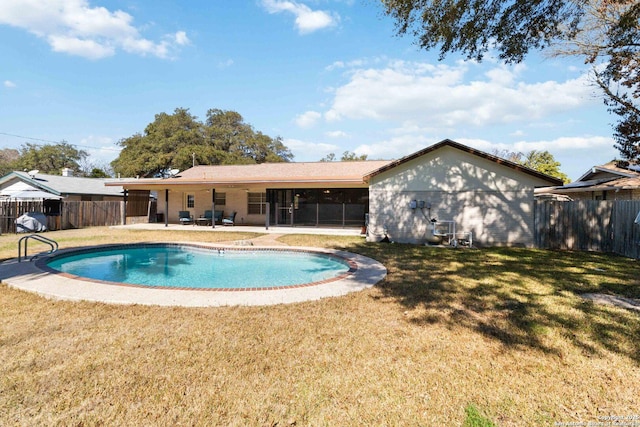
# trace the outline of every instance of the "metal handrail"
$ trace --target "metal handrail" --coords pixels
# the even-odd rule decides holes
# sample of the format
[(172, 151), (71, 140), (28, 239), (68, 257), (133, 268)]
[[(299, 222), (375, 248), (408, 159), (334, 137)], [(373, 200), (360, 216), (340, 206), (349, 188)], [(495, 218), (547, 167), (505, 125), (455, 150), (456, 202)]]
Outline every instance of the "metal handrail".
[[(49, 245), (51, 248), (48, 253), (49, 254), (56, 252), (58, 249), (58, 243), (51, 239), (35, 234), (31, 234), (23, 237), (19, 240), (18, 249), (18, 261), (21, 262), (22, 260), (22, 243), (24, 240), (24, 257), (26, 260), (27, 256), (28, 239), (33, 239)], [(36, 257), (34, 256), (32, 260)]]

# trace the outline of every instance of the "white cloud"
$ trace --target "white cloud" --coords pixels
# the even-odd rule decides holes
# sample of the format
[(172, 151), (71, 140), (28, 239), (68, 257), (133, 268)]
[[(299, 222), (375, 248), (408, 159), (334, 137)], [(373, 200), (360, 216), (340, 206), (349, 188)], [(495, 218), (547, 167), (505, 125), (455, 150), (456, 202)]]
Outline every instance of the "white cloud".
[(220, 69), (228, 68), (232, 66), (234, 64), (234, 60), (232, 59), (226, 59), (228, 60), (218, 62), (217, 67)]
[(520, 141), (513, 143), (496, 143), (481, 139), (455, 138), (458, 142), (492, 154), (495, 149), (499, 151), (506, 150), (520, 152), (525, 154), (533, 150), (542, 151), (549, 151), (561, 165), (560, 169), (572, 179), (576, 179), (593, 166), (603, 164), (620, 156), (613, 146), (613, 138), (604, 136), (586, 135), (582, 136), (560, 137), (546, 140)]
[[(619, 156), (613, 145), (613, 140), (609, 137), (588, 135), (582, 136), (562, 137), (546, 140), (519, 141), (510, 143), (498, 143), (484, 139), (476, 139), (460, 137), (451, 134), (447, 136), (463, 144), (488, 153), (507, 151), (521, 152), (525, 154), (533, 150), (548, 151), (561, 163), (561, 170), (574, 180), (580, 176), (592, 166), (606, 163)], [(421, 133), (397, 133), (389, 138), (369, 144), (361, 144), (353, 150), (357, 154), (367, 154), (369, 159), (397, 159), (420, 150), (445, 138)]]
[(80, 148), (88, 152), (90, 156), (89, 160), (98, 164), (108, 164), (118, 156), (121, 149), (111, 137), (90, 135), (81, 139), (79, 145)]
[(47, 41), (54, 51), (75, 55), (91, 59), (98, 59), (114, 55), (118, 49), (141, 55), (150, 55), (169, 59), (177, 47), (191, 43), (183, 30), (167, 35), (161, 41), (157, 42), (144, 38), (133, 24), (133, 17), (127, 13), (119, 10), (112, 12), (103, 7), (90, 7), (88, 0), (3, 0), (0, 4), (0, 24), (9, 25), (23, 29)]
[(447, 127), (482, 126), (518, 122), (526, 122), (580, 107), (594, 101), (587, 76), (583, 76), (562, 82), (552, 81), (530, 83), (518, 78), (524, 67), (507, 68), (498, 66), (485, 72), (484, 76), (470, 81), (467, 76), (471, 67), (478, 66), (472, 63), (460, 63), (452, 66), (413, 62), (394, 61), (381, 68), (354, 68), (349, 75), (349, 81), (335, 89), (333, 102), (329, 110), (325, 112), (325, 118), (330, 121), (345, 119), (370, 119), (378, 121), (398, 121), (413, 122), (434, 127)]
[(111, 56), (115, 53), (115, 49), (113, 46), (106, 44), (102, 44), (94, 40), (85, 40), (74, 37), (69, 37), (61, 35), (50, 35), (48, 38), (48, 42), (54, 51), (83, 57), (89, 59), (98, 59)]
[[(574, 136), (572, 137), (559, 137), (552, 140), (528, 141), (519, 141), (512, 145), (519, 151), (526, 152), (534, 150), (541, 151), (559, 152), (561, 151), (574, 152), (577, 150), (588, 150), (613, 149), (613, 140), (611, 137), (595, 136)], [(606, 158), (606, 161), (611, 160)]]
[(5, 80), (3, 83), (4, 87), (9, 88), (15, 88), (18, 86), (14, 82), (9, 80)]
[(293, 152), (295, 161), (318, 161), (327, 155), (342, 150), (339, 146), (333, 144), (321, 143), (316, 143), (294, 139), (288, 139), (284, 138), (283, 143)]
[(533, 150), (540, 151), (548, 151), (552, 153), (558, 153), (563, 152), (574, 153), (581, 150), (592, 150), (613, 149), (613, 141), (611, 137), (600, 136), (584, 135), (585, 136), (558, 137), (553, 139), (528, 141), (524, 140), (508, 143), (497, 143), (481, 139), (469, 139), (461, 138), (456, 141), (473, 147), (486, 152), (509, 150), (525, 153), (527, 153)]
[(361, 67), (365, 65), (366, 61), (362, 59), (357, 59), (346, 63), (343, 61), (336, 61), (333, 63), (325, 67), (326, 72), (327, 71), (333, 71), (337, 69), (351, 68), (356, 67)]
[(173, 35), (174, 37), (175, 43), (182, 46), (187, 45), (191, 42), (187, 36), (186, 32), (182, 31), (178, 31)]
[(339, 19), (337, 16), (325, 11), (313, 10), (304, 4), (293, 1), (273, 0), (262, 0), (263, 7), (271, 14), (286, 12), (292, 13), (295, 17), (295, 25), (300, 34), (305, 34), (336, 25)]
[(338, 130), (336, 131), (330, 131), (325, 133), (326, 136), (330, 138), (344, 138), (348, 136), (348, 134), (347, 133), (343, 131)]
[(401, 135), (396, 135), (384, 140), (370, 144), (361, 144), (353, 150), (358, 155), (366, 154), (370, 160), (380, 159), (387, 160), (397, 159), (417, 151), (435, 143), (436, 141), (429, 137), (424, 135), (410, 134), (405, 134)]
[(297, 116), (295, 121), (297, 125), (302, 128), (309, 128), (315, 125), (322, 116), (322, 114), (318, 112), (314, 111), (309, 111)]

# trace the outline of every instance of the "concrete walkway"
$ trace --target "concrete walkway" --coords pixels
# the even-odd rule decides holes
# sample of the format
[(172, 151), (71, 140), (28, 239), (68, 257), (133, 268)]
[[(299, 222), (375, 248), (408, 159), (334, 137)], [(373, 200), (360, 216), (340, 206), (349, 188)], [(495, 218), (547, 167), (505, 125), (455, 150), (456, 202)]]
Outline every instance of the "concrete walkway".
[(265, 235), (254, 238), (249, 240), (253, 246), (288, 246), (288, 245), (278, 240), (281, 237), (285, 234), (279, 234), (271, 233)]
[(143, 223), (139, 224), (131, 224), (119, 226), (113, 226), (110, 228), (120, 229), (143, 230), (154, 230), (159, 231), (163, 230), (172, 231), (176, 230), (187, 231), (233, 232), (246, 232), (266, 234), (276, 234), (280, 235), (289, 234), (333, 235), (338, 236), (362, 236), (360, 227), (304, 227), (272, 226), (267, 229), (263, 226), (252, 226), (246, 225), (228, 226), (216, 225), (215, 228), (207, 226), (172, 224), (167, 225), (156, 223)]

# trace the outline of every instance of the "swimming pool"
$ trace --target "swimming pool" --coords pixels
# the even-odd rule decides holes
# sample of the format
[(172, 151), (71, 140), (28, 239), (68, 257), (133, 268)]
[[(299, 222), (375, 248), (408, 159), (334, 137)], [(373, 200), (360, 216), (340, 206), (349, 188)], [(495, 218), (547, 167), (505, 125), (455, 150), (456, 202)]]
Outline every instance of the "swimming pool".
[(103, 282), (155, 288), (212, 290), (256, 290), (285, 289), (291, 287), (311, 286), (329, 281), (339, 280), (356, 271), (356, 265), (336, 255), (319, 253), (305, 250), (243, 249), (205, 247), (196, 245), (164, 244), (139, 244), (110, 246), (79, 250), (52, 257), (46, 262), (46, 268), (72, 276)]

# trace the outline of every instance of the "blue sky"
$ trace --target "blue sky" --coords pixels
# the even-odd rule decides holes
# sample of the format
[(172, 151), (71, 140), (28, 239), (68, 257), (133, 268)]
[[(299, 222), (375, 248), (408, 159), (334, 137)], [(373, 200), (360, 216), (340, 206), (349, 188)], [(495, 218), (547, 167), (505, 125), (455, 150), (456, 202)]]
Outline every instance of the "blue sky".
[(394, 159), (448, 138), (485, 151), (504, 150), (523, 152), (548, 149), (562, 165), (561, 169), (574, 180), (594, 165), (606, 163), (616, 157), (610, 124), (614, 121), (589, 81), (588, 68), (577, 60), (557, 59), (535, 54), (516, 66), (505, 66), (489, 57), (481, 65), (453, 55), (438, 62), (438, 53), (418, 50), (412, 38), (395, 36), (393, 21), (384, 15), (378, 0), (239, 0), (235, 1), (103, 0), (1, 0), (0, 13), (0, 148), (19, 148), (24, 142), (66, 141), (89, 152), (91, 163), (106, 164), (118, 156), (117, 141), (143, 131), (159, 112), (169, 113), (181, 106), (202, 120), (210, 108), (236, 111), (257, 130), (273, 137), (281, 136), (298, 161), (316, 161), (332, 152), (339, 157), (345, 150), (368, 155), (370, 159)]

